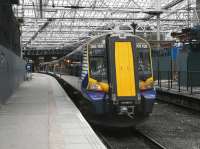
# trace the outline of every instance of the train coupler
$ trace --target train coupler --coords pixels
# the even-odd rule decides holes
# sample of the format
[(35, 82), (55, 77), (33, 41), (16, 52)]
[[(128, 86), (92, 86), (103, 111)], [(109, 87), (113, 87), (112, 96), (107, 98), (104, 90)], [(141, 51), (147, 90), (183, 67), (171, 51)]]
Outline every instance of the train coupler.
[(132, 117), (134, 114), (134, 108), (136, 107), (132, 106), (120, 106), (119, 109), (119, 113), (117, 114), (122, 115), (127, 115)]

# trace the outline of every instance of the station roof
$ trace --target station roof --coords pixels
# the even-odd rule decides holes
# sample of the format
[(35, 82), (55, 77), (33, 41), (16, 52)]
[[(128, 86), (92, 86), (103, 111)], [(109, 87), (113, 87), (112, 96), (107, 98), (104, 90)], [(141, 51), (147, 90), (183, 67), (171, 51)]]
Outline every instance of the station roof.
[(117, 25), (137, 23), (137, 32), (156, 32), (158, 28), (157, 25), (157, 15), (160, 15), (160, 31), (162, 32), (169, 33), (173, 31), (177, 31), (183, 28), (194, 25), (198, 20), (196, 9), (196, 0), (20, 0), (20, 4), (12, 6), (15, 14), (21, 24), (21, 31), (22, 35), (21, 39), (23, 49), (61, 49), (76, 46), (80, 44), (92, 36), (98, 34), (107, 32)]

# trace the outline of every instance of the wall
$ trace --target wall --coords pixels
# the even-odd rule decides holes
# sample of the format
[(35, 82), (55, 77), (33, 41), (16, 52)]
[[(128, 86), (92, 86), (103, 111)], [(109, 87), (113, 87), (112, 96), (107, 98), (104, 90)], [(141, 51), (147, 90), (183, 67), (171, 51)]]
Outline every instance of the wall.
[(0, 104), (5, 103), (9, 96), (13, 95), (12, 94), (19, 85), (24, 79), (25, 71), (25, 63), (20, 57), (20, 35), (19, 26), (13, 14), (11, 5), (5, 4), (0, 4)]
[(16, 55), (11, 51), (4, 47), (0, 45), (0, 101), (1, 103), (5, 103), (6, 100), (14, 91), (24, 79), (25, 71), (25, 63), (21, 58)]
[(20, 40), (20, 36), (19, 25), (15, 17), (14, 17), (11, 5), (5, 4), (0, 4), (0, 45), (2, 45), (11, 50), (16, 54), (20, 56), (21, 54)]

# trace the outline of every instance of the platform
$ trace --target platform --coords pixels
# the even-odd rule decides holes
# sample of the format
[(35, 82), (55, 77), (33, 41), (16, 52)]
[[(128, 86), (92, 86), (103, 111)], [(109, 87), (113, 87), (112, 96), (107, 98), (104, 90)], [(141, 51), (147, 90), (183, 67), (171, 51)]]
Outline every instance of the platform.
[(170, 85), (170, 82), (166, 80), (162, 80), (159, 85), (157, 81), (156, 80), (155, 86), (157, 93), (157, 99), (180, 106), (191, 109), (196, 111), (200, 111), (200, 87), (189, 87), (177, 85), (176, 81), (173, 81), (171, 80), (172, 83)]
[(60, 75), (62, 76), (58, 75), (56, 76), (60, 77), (67, 82), (70, 82), (70, 86), (71, 85), (78, 90), (81, 91), (81, 86), (80, 85), (82, 80), (79, 79), (79, 77), (68, 75)]
[(183, 96), (191, 98), (200, 99), (200, 87), (183, 86), (179, 86), (177, 82), (175, 81), (162, 80), (162, 82), (161, 80), (159, 85), (157, 80), (155, 83), (155, 86), (157, 91), (160, 91), (172, 94)]
[(12, 97), (8, 100), (7, 104), (2, 106), (0, 109), (0, 149), (104, 149), (106, 148), (99, 138), (97, 136), (67, 95), (58, 83), (53, 77), (47, 75), (34, 73), (32, 80), (23, 83)]

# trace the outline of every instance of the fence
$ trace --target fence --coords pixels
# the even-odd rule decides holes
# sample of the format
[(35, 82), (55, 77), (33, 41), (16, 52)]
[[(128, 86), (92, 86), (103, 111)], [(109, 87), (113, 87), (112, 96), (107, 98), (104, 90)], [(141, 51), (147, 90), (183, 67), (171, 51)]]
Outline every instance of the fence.
[(170, 90), (174, 90), (178, 92), (182, 92), (190, 94), (200, 94), (200, 63), (199, 59), (200, 53), (198, 52), (194, 53), (194, 52), (185, 51), (180, 49), (178, 53), (176, 53), (176, 57), (174, 57), (172, 50), (170, 47), (166, 49), (162, 49), (155, 51), (153, 51), (153, 62), (154, 74), (154, 78), (156, 81), (156, 87)]
[(200, 71), (157, 71), (153, 73), (157, 73), (157, 76), (155, 84), (157, 87), (166, 89), (170, 90), (174, 90), (178, 92), (182, 92), (191, 94), (200, 94), (200, 81), (197, 81), (200, 79), (198, 79), (200, 75)]

